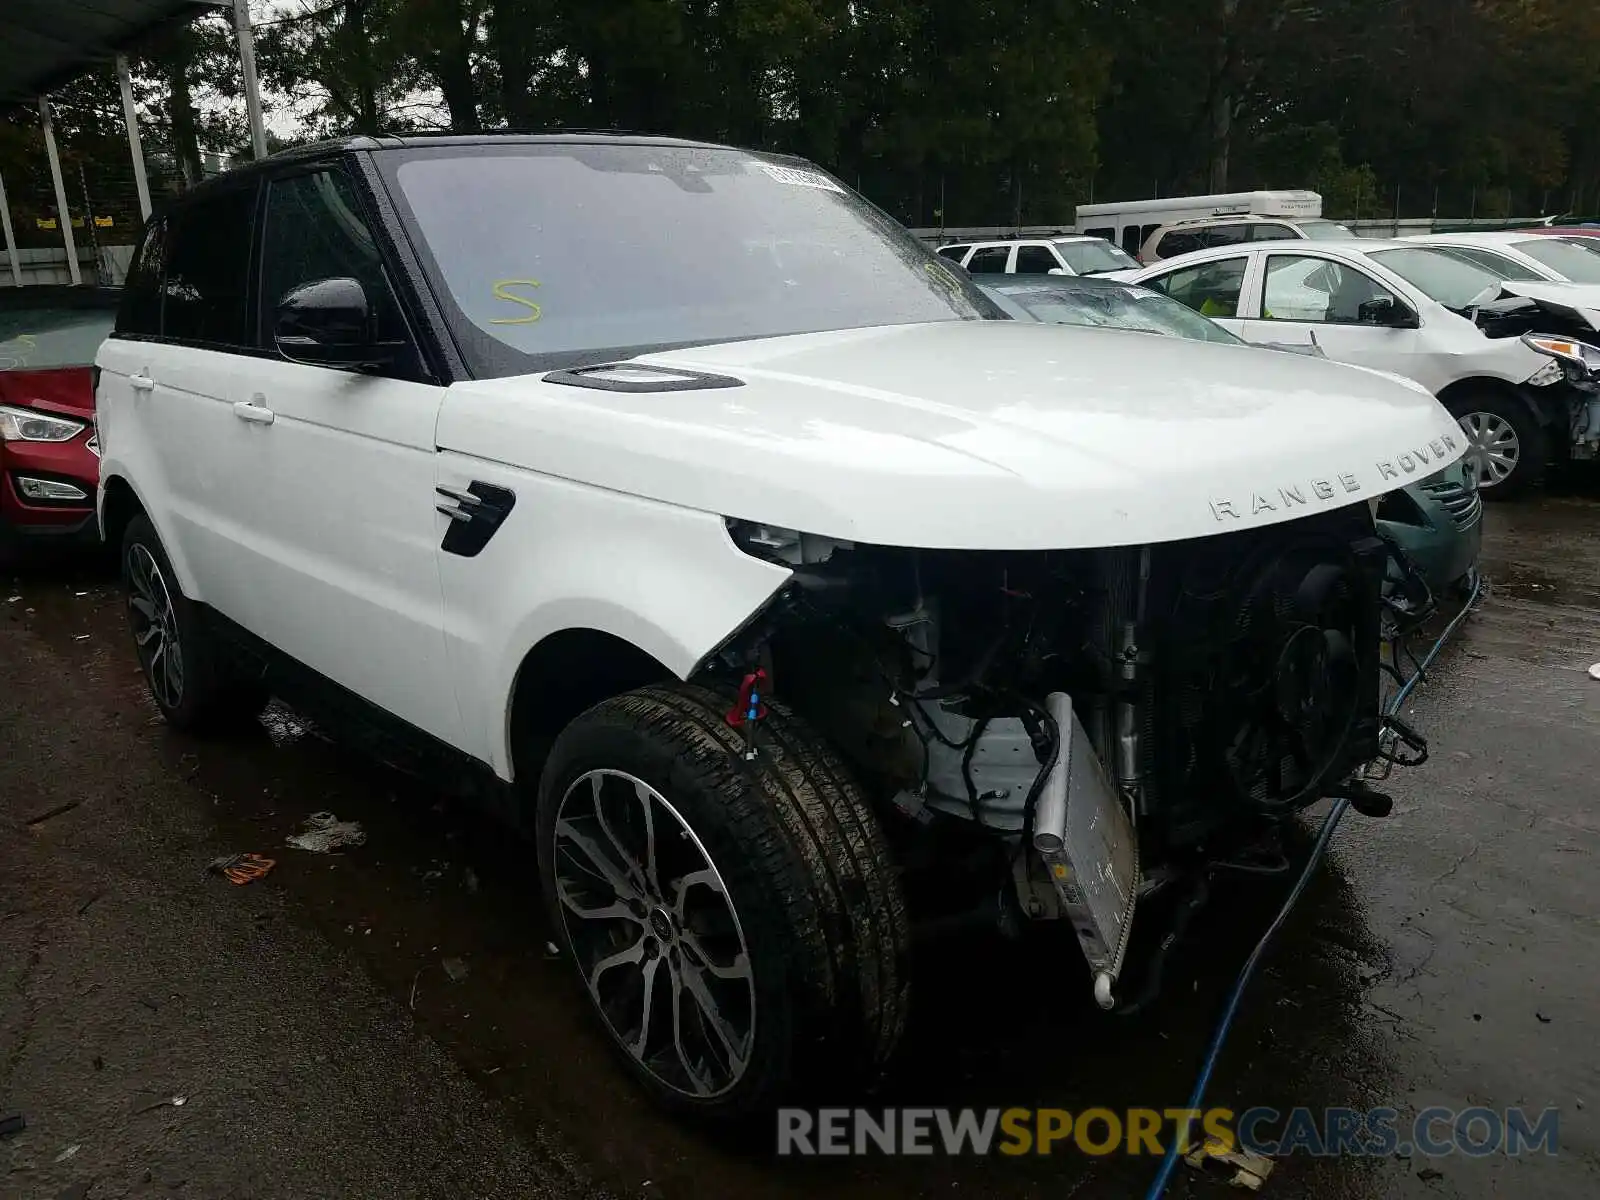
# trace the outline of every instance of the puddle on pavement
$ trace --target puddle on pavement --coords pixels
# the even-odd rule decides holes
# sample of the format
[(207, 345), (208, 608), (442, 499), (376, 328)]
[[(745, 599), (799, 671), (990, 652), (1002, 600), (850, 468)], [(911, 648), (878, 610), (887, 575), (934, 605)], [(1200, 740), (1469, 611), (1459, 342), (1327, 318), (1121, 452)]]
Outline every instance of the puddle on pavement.
[(1496, 593), (1503, 596), (1555, 603), (1561, 602), (1560, 594), (1563, 589), (1563, 582), (1560, 577), (1550, 572), (1518, 563), (1503, 565), (1496, 570), (1493, 577), (1493, 585)]

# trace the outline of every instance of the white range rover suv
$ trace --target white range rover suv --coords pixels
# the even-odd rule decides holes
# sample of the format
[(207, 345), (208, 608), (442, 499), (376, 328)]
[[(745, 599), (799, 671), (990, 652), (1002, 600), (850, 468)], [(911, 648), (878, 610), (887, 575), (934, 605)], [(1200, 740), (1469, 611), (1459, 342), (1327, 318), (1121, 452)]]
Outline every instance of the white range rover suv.
[(356, 139), (298, 149), (207, 182), (155, 217), (144, 233), (115, 332), (98, 354), (102, 533), (121, 548), (135, 645), (156, 703), (173, 725), (196, 730), (254, 716), (272, 691), (401, 766), (446, 772), (453, 788), (486, 796), (536, 842), (548, 921), (622, 1059), (660, 1100), (705, 1115), (740, 1114), (883, 1068), (907, 1018), (912, 920), (997, 906), (1004, 925), (1054, 920), (1105, 1008), (1137, 993), (1147, 951), (1128, 948), (1135, 914), (1321, 796), (1347, 793), (1380, 810), (1356, 775), (1379, 750), (1377, 594), (1386, 565), (1370, 512), (1379, 495), (1460, 456), (1460, 429), (1421, 389), (1326, 362), (1121, 331), (1013, 322), (900, 227), (823, 172), (799, 160), (673, 140), (570, 135)]

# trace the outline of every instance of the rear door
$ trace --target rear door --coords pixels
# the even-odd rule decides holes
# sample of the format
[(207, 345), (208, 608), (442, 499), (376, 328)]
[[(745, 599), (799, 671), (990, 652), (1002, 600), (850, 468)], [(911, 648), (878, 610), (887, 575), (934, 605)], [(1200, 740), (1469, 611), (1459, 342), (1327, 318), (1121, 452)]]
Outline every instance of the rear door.
[(105, 472), (130, 479), (151, 515), (186, 593), (232, 615), (244, 593), (237, 532), (248, 478), (241, 475), (243, 445), (231, 408), (234, 395), (248, 389), (254, 361), (248, 316), (251, 243), (258, 179), (253, 175), (208, 189), (176, 206), (149, 230), (113, 336), (100, 350), (102, 375), (98, 397)]
[(1141, 282), (1143, 286), (1159, 291), (1212, 319), (1232, 332), (1240, 334), (1245, 323), (1244, 316), (1247, 312), (1248, 283), (1251, 277), (1251, 255), (1239, 254), (1182, 266)]
[[(253, 444), (245, 472), (251, 480), (248, 525), (238, 533), (245, 553), (241, 623), (280, 649), (376, 705), (452, 745), (460, 745), (459, 714), (446, 660), (436, 549), (450, 522), (436, 510), (435, 428), (444, 388), (429, 380), (355, 182), (342, 165), (323, 165), (269, 178), (264, 194), (256, 356), (235, 425)], [(366, 373), (289, 361), (275, 349), (274, 310), (287, 291), (330, 278), (353, 278), (362, 284), (376, 315), (377, 339), (407, 346), (394, 366)]]

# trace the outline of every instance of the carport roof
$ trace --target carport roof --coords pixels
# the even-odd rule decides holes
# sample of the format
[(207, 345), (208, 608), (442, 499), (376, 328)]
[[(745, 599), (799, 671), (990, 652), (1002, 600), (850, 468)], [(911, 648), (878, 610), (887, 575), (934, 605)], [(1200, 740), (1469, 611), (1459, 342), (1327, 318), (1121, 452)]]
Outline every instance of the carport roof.
[(30, 101), (123, 50), (157, 28), (219, 6), (212, 0), (0, 0), (0, 102)]

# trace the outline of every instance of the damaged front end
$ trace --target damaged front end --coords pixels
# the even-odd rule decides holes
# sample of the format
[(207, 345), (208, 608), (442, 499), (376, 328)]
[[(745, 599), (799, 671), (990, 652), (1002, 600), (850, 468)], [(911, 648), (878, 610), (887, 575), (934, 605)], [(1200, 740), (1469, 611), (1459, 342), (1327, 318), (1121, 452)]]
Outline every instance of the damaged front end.
[[(1500, 295), (1474, 305), (1464, 312), (1489, 339), (1515, 338), (1551, 361), (1528, 381), (1529, 385), (1558, 399), (1558, 416), (1565, 415), (1568, 454), (1577, 459), (1600, 458), (1600, 311), (1573, 303), (1564, 303), (1549, 293), (1560, 285), (1503, 284)], [(1531, 290), (1537, 295), (1521, 294)]]
[(1380, 756), (1381, 593), (1390, 555), (1364, 502), (1261, 528), (1143, 546), (1063, 551), (931, 551), (844, 542), (741, 521), (728, 522), (737, 546), (794, 572), (767, 609), (719, 653), (723, 669), (767, 672), (772, 692), (805, 716), (844, 754), (867, 787), (897, 847), (914, 906), (939, 914), (986, 904), (1004, 920), (1065, 920), (1084, 949), (1100, 1005), (1113, 1007), (1137, 905), (1167, 884), (1203, 878), (1218, 862), (1236, 862), (1287, 818), (1324, 796), (1359, 790), (1362, 767)]
[[(1523, 343), (1551, 359), (1571, 391), (1570, 411), (1571, 417), (1570, 440), (1572, 457), (1586, 459), (1600, 458), (1600, 348), (1571, 335), (1529, 332), (1522, 336)], [(1590, 340), (1600, 340), (1591, 331)]]

